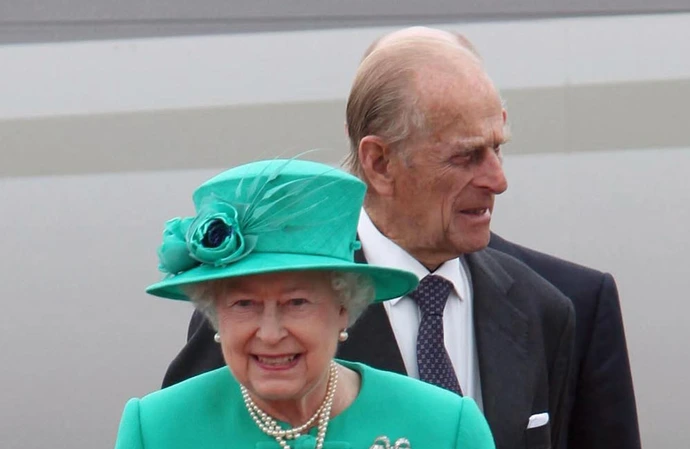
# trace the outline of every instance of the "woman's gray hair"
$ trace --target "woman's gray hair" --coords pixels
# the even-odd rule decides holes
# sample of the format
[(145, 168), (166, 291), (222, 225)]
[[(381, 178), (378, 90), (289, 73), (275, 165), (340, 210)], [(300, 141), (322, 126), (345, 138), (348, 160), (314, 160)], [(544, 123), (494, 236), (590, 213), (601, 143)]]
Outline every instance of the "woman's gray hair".
[[(349, 317), (348, 327), (351, 327), (375, 298), (375, 288), (369, 276), (359, 273), (340, 271), (330, 271), (332, 288), (340, 304), (348, 311)], [(190, 298), (196, 309), (208, 319), (214, 329), (218, 331), (218, 319), (215, 306), (215, 298), (224, 294), (228, 283), (221, 279), (216, 281), (209, 281), (182, 287), (185, 294)]]

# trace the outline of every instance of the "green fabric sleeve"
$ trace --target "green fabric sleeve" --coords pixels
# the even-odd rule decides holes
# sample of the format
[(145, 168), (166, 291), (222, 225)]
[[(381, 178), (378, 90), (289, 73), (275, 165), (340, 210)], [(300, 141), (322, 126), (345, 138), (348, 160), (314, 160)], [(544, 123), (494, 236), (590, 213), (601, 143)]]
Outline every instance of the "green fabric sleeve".
[(456, 444), (456, 448), (469, 449), (495, 449), (495, 444), (488, 424), (482, 413), (473, 399), (465, 397), (460, 411)]
[(119, 428), (117, 439), (115, 445), (115, 449), (144, 449), (142, 434), (141, 430), (140, 413), (139, 399), (134, 398), (129, 400), (125, 406)]

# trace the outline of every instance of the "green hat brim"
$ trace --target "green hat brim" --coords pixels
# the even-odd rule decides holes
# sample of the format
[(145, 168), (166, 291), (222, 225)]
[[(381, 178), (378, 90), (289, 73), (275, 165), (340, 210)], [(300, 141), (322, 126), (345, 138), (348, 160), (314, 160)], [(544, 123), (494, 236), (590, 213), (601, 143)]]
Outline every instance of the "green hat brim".
[(149, 286), (146, 290), (149, 294), (165, 298), (179, 300), (189, 300), (180, 287), (213, 280), (234, 278), (268, 273), (306, 271), (338, 271), (360, 273), (369, 276), (375, 288), (375, 303), (403, 296), (415, 289), (419, 281), (417, 277), (411, 272), (359, 263), (347, 262), (340, 259), (323, 256), (313, 255), (281, 253), (254, 253), (245, 258), (222, 267), (216, 267), (208, 265), (201, 265), (192, 269)]

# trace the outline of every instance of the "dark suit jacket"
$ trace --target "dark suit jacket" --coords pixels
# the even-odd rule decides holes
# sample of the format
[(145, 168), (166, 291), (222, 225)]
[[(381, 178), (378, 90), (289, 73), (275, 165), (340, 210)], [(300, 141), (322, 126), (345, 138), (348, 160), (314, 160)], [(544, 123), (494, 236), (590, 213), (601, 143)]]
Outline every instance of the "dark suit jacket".
[(516, 245), (494, 234), (491, 239), (490, 247), (511, 255), (523, 262), (555, 286), (571, 299), (575, 308), (576, 320), (575, 361), (572, 373), (569, 400), (571, 414), (568, 429), (568, 447), (572, 449), (637, 449), (641, 447), (635, 398), (620, 305), (616, 285), (612, 276)]
[[(571, 367), (575, 324), (573, 305), (564, 295), (522, 263), (511, 257), (490, 248), (467, 256), (473, 284), (475, 328), (484, 411), (499, 449), (549, 448), (561, 446), (549, 442), (564, 441), (564, 429), (567, 418), (567, 394), (568, 374)], [(381, 303), (370, 307), (350, 330), (350, 338), (339, 347), (338, 357), (346, 360), (359, 361), (381, 369), (405, 373), (404, 364), (386, 313)], [(214, 331), (199, 314), (195, 314), (190, 325), (187, 344), (170, 366), (164, 381), (167, 386), (224, 364), (218, 345), (213, 342)], [(550, 423), (543, 427), (527, 430), (529, 416), (543, 412), (550, 413)]]

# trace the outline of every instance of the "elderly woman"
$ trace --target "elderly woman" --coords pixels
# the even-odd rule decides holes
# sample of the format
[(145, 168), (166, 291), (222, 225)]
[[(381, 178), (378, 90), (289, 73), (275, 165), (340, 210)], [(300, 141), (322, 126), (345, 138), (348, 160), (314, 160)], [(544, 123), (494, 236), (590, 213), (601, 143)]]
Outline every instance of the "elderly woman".
[(359, 364), (333, 360), (338, 342), (348, 338), (347, 329), (370, 303), (402, 296), (416, 287), (417, 279), (411, 273), (352, 262), (357, 247), (356, 227), (365, 189), (360, 180), (330, 166), (299, 160), (274, 160), (248, 164), (224, 172), (199, 187), (194, 194), (197, 216), (168, 221), (159, 253), (160, 267), (167, 277), (147, 289), (151, 295), (193, 302), (217, 328), (216, 338), (228, 367), (206, 373), (140, 399), (131, 399), (124, 408), (116, 449), (241, 448), (271, 449), (448, 448), (483, 449), (495, 447), (487, 423), (472, 400), (407, 377), (381, 371)]

